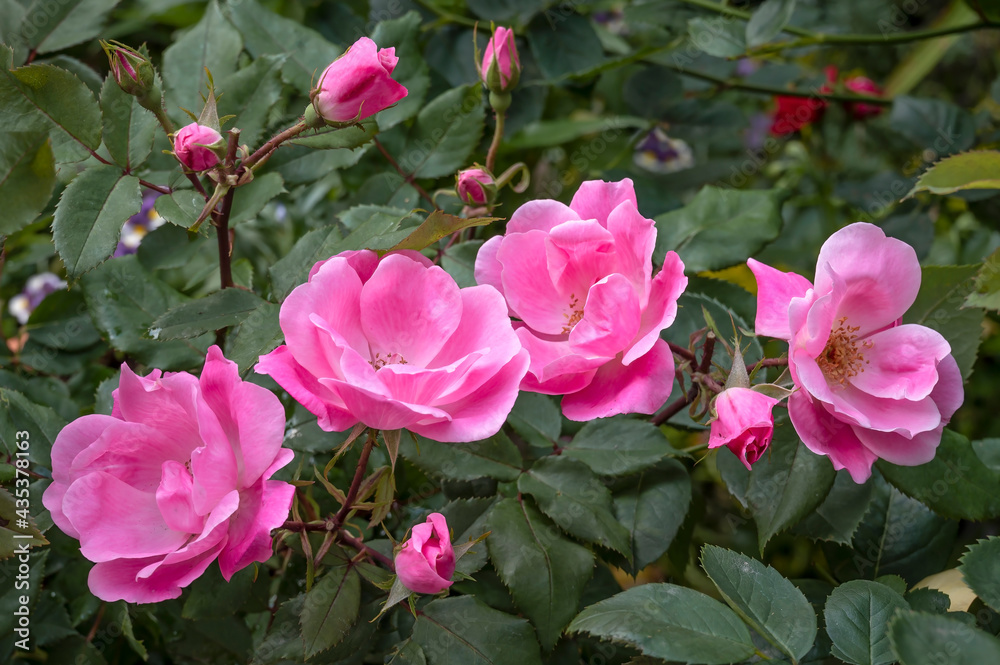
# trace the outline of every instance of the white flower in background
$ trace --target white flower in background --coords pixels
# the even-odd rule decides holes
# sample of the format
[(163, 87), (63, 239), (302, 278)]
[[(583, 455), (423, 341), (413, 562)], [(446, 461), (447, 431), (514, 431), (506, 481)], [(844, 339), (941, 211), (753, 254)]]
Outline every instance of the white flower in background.
[(15, 317), (20, 324), (25, 324), (28, 320), (32, 311), (42, 302), (46, 296), (57, 290), (67, 288), (67, 283), (52, 272), (45, 272), (34, 275), (27, 280), (24, 290), (19, 294), (11, 298), (8, 304), (8, 309), (11, 315)]

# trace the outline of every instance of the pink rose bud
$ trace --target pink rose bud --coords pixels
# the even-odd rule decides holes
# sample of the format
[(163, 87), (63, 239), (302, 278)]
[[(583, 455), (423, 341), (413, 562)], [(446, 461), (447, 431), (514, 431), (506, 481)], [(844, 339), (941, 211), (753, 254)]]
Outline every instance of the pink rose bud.
[(390, 77), (398, 61), (394, 48), (378, 49), (374, 41), (363, 36), (356, 42), (339, 58), (327, 67), (321, 76), (317, 87), (312, 94), (314, 111), (326, 121), (337, 123), (351, 122), (365, 118), (387, 108), (407, 96), (407, 88)]
[[(881, 87), (869, 78), (862, 76), (848, 78), (845, 82), (845, 87), (849, 90), (855, 93), (868, 96), (879, 97), (883, 96), (884, 92)], [(855, 119), (859, 120), (878, 115), (884, 111), (882, 107), (877, 105), (862, 103), (853, 103), (849, 105), (850, 112)]]
[(217, 151), (221, 150), (224, 145), (223, 136), (213, 128), (196, 123), (192, 123), (177, 131), (174, 137), (174, 154), (182, 164), (190, 170), (198, 172), (206, 170), (216, 165), (220, 159)]
[(779, 400), (747, 388), (734, 387), (725, 390), (716, 398), (715, 405), (717, 417), (711, 424), (709, 444), (709, 449), (727, 446), (743, 463), (748, 470), (760, 457), (772, 441), (774, 427), (772, 408)]
[(507, 93), (517, 84), (521, 68), (513, 31), (504, 27), (497, 27), (485, 50), (480, 72), (483, 83), (494, 93)]
[(451, 578), (455, 569), (455, 557), (445, 516), (438, 513), (431, 513), (426, 521), (413, 527), (410, 539), (405, 542), (395, 557), (395, 569), (400, 581), (411, 591), (424, 594), (436, 594), (452, 586)]
[(257, 562), (265, 562), (272, 554), (271, 531), (285, 523), (290, 509), (295, 487), (270, 477), (293, 459), (293, 451), (282, 448), (285, 425), (284, 407), (271, 391), (240, 379), (237, 367), (216, 345), (210, 348), (199, 378), (185, 372), (162, 373), (156, 369), (143, 378), (123, 364), (111, 415), (87, 414), (62, 428), (51, 448), (51, 482), (41, 499), (59, 530), (80, 541), (80, 553), (94, 563), (87, 582), (94, 595), (107, 602), (153, 603), (176, 598), (217, 559), (222, 576), (229, 581), (235, 572)]
[(457, 177), (457, 185), (456, 190), (460, 199), (470, 206), (483, 206), (492, 201), (496, 193), (496, 185), (493, 177), (489, 172), (481, 168), (471, 168), (458, 172)]
[(108, 57), (112, 76), (121, 89), (130, 95), (143, 96), (151, 92), (156, 88), (153, 68), (148, 58), (141, 53), (123, 44), (113, 41), (101, 41), (101, 46)]

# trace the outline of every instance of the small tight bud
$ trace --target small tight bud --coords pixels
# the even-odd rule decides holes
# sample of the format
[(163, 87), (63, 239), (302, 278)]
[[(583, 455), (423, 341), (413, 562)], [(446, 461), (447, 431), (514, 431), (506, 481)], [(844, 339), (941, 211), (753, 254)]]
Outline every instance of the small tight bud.
[(486, 48), (480, 69), (480, 74), (483, 82), (492, 93), (505, 94), (515, 87), (519, 79), (521, 68), (513, 31), (504, 27), (497, 27)]

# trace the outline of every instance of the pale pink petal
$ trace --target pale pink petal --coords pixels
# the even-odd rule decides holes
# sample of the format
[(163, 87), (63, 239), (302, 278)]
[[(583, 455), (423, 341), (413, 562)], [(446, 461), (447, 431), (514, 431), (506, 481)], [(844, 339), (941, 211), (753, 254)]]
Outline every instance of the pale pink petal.
[(412, 547), (405, 546), (395, 557), (395, 568), (400, 580), (406, 588), (415, 593), (436, 594), (450, 587), (452, 582), (441, 577), (422, 554)]
[(622, 361), (624, 365), (629, 365), (637, 358), (646, 354), (660, 337), (660, 332), (672, 324), (676, 317), (678, 309), (677, 301), (687, 285), (688, 280), (684, 274), (684, 266), (678, 255), (671, 250), (666, 255), (662, 269), (652, 280), (650, 285), (648, 303), (643, 312), (639, 330), (634, 341), (625, 353)]
[(551, 229), (545, 241), (545, 252), (550, 279), (565, 301), (578, 303), (581, 308), (591, 286), (606, 276), (616, 272), (618, 264), (614, 238), (608, 230), (593, 220), (565, 222)]
[(797, 391), (788, 398), (789, 415), (796, 432), (807, 447), (816, 454), (828, 456), (836, 470), (847, 469), (855, 483), (862, 484), (870, 477), (872, 465), (877, 456), (865, 447), (850, 425), (837, 419), (823, 408), (820, 404), (811, 400), (802, 391)]
[(537, 230), (547, 232), (557, 225), (567, 221), (583, 219), (576, 211), (562, 203), (549, 199), (540, 199), (527, 202), (515, 210), (507, 224), (506, 231), (508, 237), (514, 234)]
[(884, 459), (890, 463), (905, 466), (916, 466), (927, 463), (933, 459), (942, 436), (943, 424), (932, 430), (919, 433), (910, 438), (897, 433), (883, 432), (854, 426), (854, 432), (867, 449), (879, 458)]
[(403, 255), (388, 255), (381, 260), (372, 277), (362, 288), (360, 301), (362, 325), (373, 355), (401, 356), (409, 363), (423, 366), (439, 352), (444, 343), (457, 328), (461, 317), (462, 302), (458, 287), (453, 278), (437, 266), (429, 268)]
[(714, 407), (718, 416), (711, 424), (708, 448), (716, 448), (725, 445), (752, 428), (761, 427), (773, 428), (772, 407), (780, 401), (761, 393), (745, 388), (729, 388), (718, 395)]
[(359, 420), (368, 426), (376, 429), (389, 430), (408, 428), (413, 424), (422, 420), (448, 420), (451, 416), (445, 411), (428, 405), (408, 404), (379, 393), (375, 393), (360, 386), (356, 386), (334, 379), (319, 379), (321, 383), (337, 393), (346, 405), (348, 411), (355, 415)]
[(51, 448), (52, 476), (54, 481), (64, 482), (70, 479), (69, 472), (77, 455), (100, 438), (108, 428), (122, 421), (113, 417), (101, 414), (91, 414), (80, 417), (66, 425), (58, 434)]
[(787, 340), (792, 338), (793, 332), (789, 327), (789, 309), (792, 299), (804, 297), (812, 285), (803, 277), (795, 273), (779, 271), (751, 258), (747, 262), (757, 281), (757, 311), (755, 325), (755, 334)]
[(240, 460), (239, 451), (233, 447), (219, 418), (207, 403), (203, 402), (204, 406), (199, 413), (200, 429), (203, 445), (191, 452), (190, 463), (191, 472), (194, 480), (192, 501), (196, 512), (201, 515), (208, 515), (226, 495), (238, 487), (240, 468)]
[(462, 316), (458, 327), (447, 341), (437, 356), (426, 364), (430, 368), (448, 365), (472, 353), (481, 353), (487, 350), (497, 363), (505, 362), (515, 355), (521, 346), (507, 315), (505, 301), (498, 291), (488, 286), (478, 286), (461, 289), (462, 307)]
[(155, 494), (156, 503), (165, 522), (170, 529), (184, 533), (201, 533), (205, 524), (204, 516), (197, 514), (193, 504), (193, 479), (184, 464), (173, 460), (163, 462), (162, 469), (162, 480)]
[[(447, 366), (430, 369), (404, 364), (387, 365), (378, 371), (377, 378), (382, 388), (377, 392), (398, 401), (410, 404), (436, 405), (448, 401), (444, 396), (463, 383), (470, 368), (483, 359), (485, 353), (475, 352), (459, 359)], [(489, 355), (484, 364), (489, 370), (495, 371), (495, 360)], [(485, 349), (487, 355), (490, 349)]]
[(621, 274), (613, 274), (598, 282), (591, 288), (586, 300), (583, 319), (576, 324), (569, 335), (570, 344), (574, 351), (582, 355), (614, 357), (632, 341), (639, 329), (641, 316), (639, 300), (632, 282)]
[(46, 489), (43, 494), (42, 499), (43, 506), (50, 511), (53, 523), (61, 530), (68, 535), (79, 540), (80, 534), (64, 514), (62, 508), (65, 495), (70, 485), (63, 482), (53, 481)]
[(199, 445), (200, 441), (180, 441), (159, 430), (141, 423), (116, 421), (107, 428), (100, 438), (74, 458), (69, 474), (74, 478), (93, 471), (102, 471), (141, 491), (155, 492), (162, 474), (162, 463), (167, 460), (175, 460), (183, 463), (191, 457), (192, 443)]
[(934, 401), (929, 397), (915, 401), (903, 399), (890, 399), (874, 397), (848, 384), (841, 389), (833, 391), (832, 410), (839, 414), (845, 414), (856, 421), (858, 426), (885, 432), (896, 432), (908, 437), (923, 432), (935, 429), (941, 424), (941, 415)]
[(285, 345), (281, 345), (269, 354), (261, 356), (255, 368), (256, 372), (270, 376), (297, 401), (313, 414), (317, 415), (319, 427), (326, 431), (342, 431), (352, 427), (359, 421), (348, 410), (336, 393), (320, 383), (318, 379), (299, 364)]
[(196, 412), (196, 403), (198, 388), (197, 378), (185, 372), (180, 372), (166, 375), (161, 378), (152, 378), (156, 373), (144, 378), (134, 374), (127, 364), (122, 364), (120, 372), (119, 387), (114, 393), (115, 407), (125, 421), (139, 422), (159, 430), (180, 444), (196, 445), (198, 438)]
[[(570, 301), (557, 290), (549, 273), (546, 246), (547, 233), (540, 231), (531, 231), (506, 236), (496, 256), (503, 266), (502, 276), (503, 290), (509, 306), (530, 327), (540, 333), (553, 335), (568, 332), (567, 324), (574, 311)], [(583, 305), (584, 294), (579, 294), (579, 307)]]
[(858, 348), (863, 357), (861, 371), (850, 378), (850, 382), (861, 391), (877, 397), (913, 400), (920, 400), (930, 395), (939, 380), (937, 369), (938, 362), (950, 354), (950, 345), (941, 334), (927, 327), (914, 324), (907, 324), (881, 331), (859, 342)]
[(585, 421), (627, 413), (652, 414), (662, 406), (669, 396), (674, 382), (674, 363), (672, 354), (666, 342), (658, 339), (650, 351), (626, 367), (617, 359), (611, 360), (600, 367), (588, 386), (579, 391), (565, 396), (562, 401), (563, 414), (572, 421)]
[(964, 388), (962, 376), (956, 361), (953, 356), (949, 355), (940, 361), (937, 368), (939, 378), (938, 382), (930, 396), (940, 411), (943, 423), (947, 424), (953, 415), (962, 404), (964, 400)]
[(566, 337), (556, 338), (537, 334), (525, 326), (520, 325), (515, 328), (516, 333), (524, 348), (529, 353), (531, 365), (522, 385), (523, 390), (548, 394), (564, 394), (577, 391), (589, 384), (597, 368), (608, 359), (604, 357), (586, 357), (575, 353)]
[(638, 208), (637, 200), (632, 181), (627, 178), (617, 182), (609, 182), (598, 180), (585, 181), (580, 185), (571, 202), (570, 207), (579, 215), (578, 219), (595, 219), (603, 226), (607, 227), (609, 218), (613, 210), (626, 201), (631, 203), (634, 208)]
[[(228, 582), (234, 573), (254, 562), (263, 562), (268, 560), (273, 553), (270, 530), (280, 527), (288, 517), (295, 489), (292, 485), (279, 481), (261, 479), (255, 486), (241, 493), (239, 509), (230, 521), (228, 539), (226, 545), (219, 556), (219, 565), (223, 576)], [(293, 456), (289, 453), (288, 460)]]
[[(494, 236), (485, 242), (480, 248), (477, 254), (474, 270), (476, 282), (480, 285), (486, 285), (492, 287), (502, 294), (504, 293), (501, 274), (503, 266), (496, 257), (505, 236)], [(515, 316), (511, 311), (511, 316)]]
[(607, 227), (614, 239), (618, 263), (617, 271), (623, 274), (631, 280), (640, 296), (640, 305), (645, 308), (648, 304), (652, 305), (650, 286), (652, 275), (652, 259), (657, 233), (654, 221), (643, 217), (631, 201), (623, 201), (609, 214)]

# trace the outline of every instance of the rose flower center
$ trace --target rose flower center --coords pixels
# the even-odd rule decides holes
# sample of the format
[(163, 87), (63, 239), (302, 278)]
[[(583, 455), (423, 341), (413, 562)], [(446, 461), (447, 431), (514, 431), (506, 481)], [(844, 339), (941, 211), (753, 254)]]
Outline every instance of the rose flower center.
[(580, 306), (578, 298), (574, 294), (570, 294), (569, 310), (571, 310), (571, 314), (563, 313), (563, 317), (567, 320), (562, 330), (562, 334), (566, 334), (570, 333), (574, 326), (581, 321), (584, 315), (583, 308)]
[(384, 354), (380, 353), (376, 353), (373, 359), (369, 361), (369, 362), (376, 371), (388, 365), (397, 364), (408, 364), (405, 358), (401, 354), (388, 352)]
[(865, 357), (863, 351), (872, 347), (873, 342), (865, 340), (859, 340), (857, 333), (859, 326), (854, 327), (846, 325), (847, 317), (842, 317), (838, 322), (838, 327), (833, 329), (826, 345), (822, 352), (816, 360), (825, 377), (830, 381), (845, 385), (849, 379), (865, 371), (864, 366), (871, 363)]

